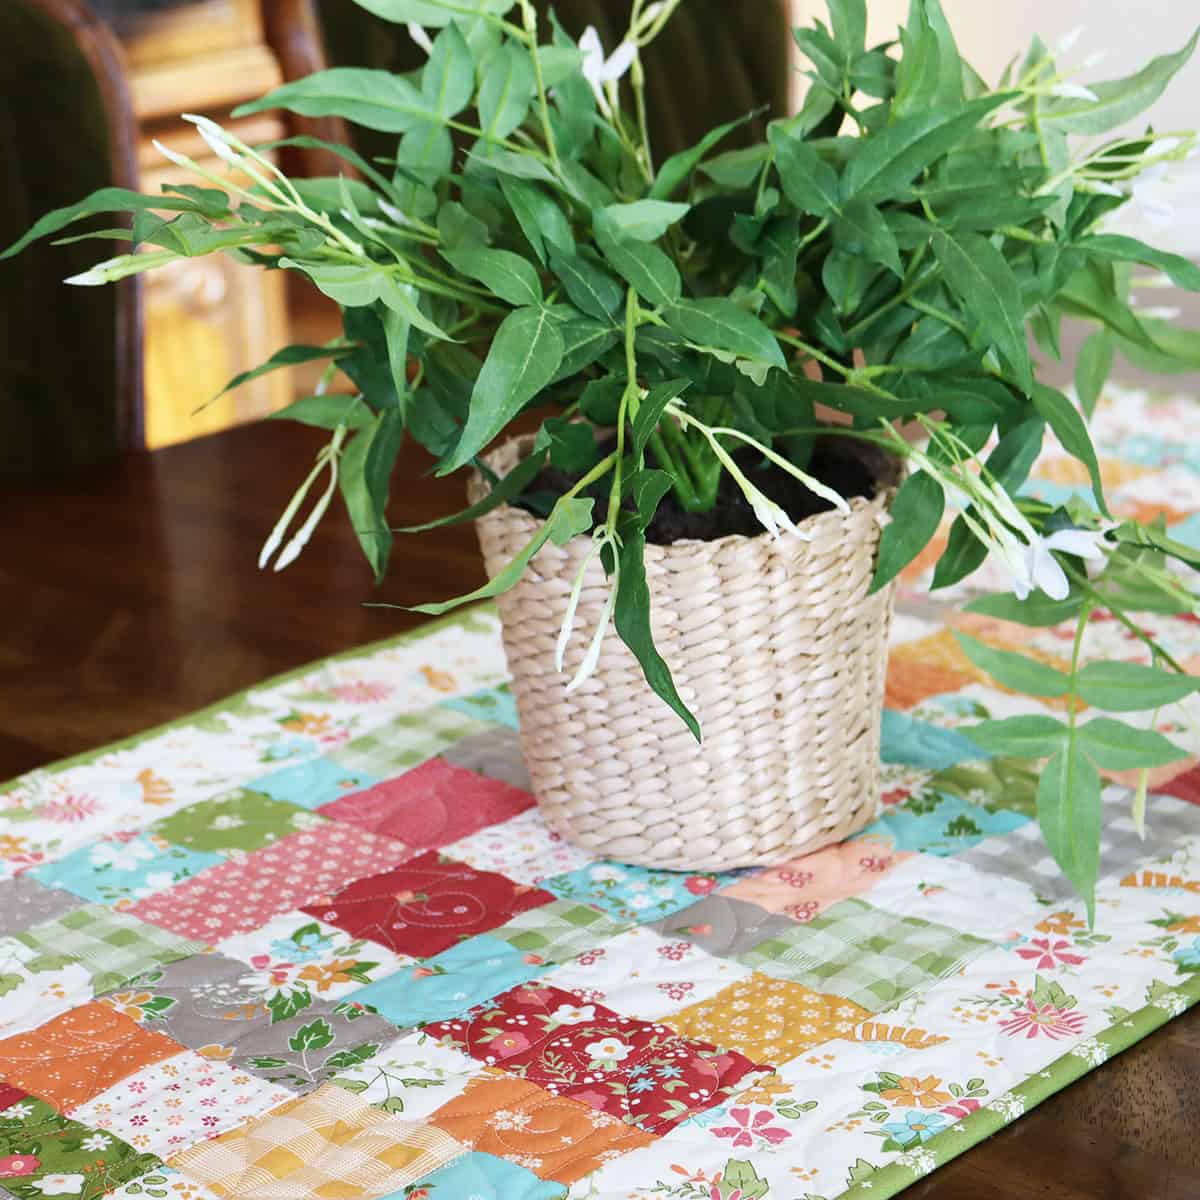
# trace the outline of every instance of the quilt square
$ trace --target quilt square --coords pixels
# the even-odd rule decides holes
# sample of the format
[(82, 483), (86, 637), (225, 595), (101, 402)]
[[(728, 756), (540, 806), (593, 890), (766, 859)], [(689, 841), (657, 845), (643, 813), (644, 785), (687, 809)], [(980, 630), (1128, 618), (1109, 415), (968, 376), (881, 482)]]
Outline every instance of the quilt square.
[[(691, 942), (713, 956), (734, 957), (790, 927), (792, 921), (787, 917), (773, 913), (758, 904), (723, 893), (708, 896), (654, 924), (653, 928), (665, 938)], [(747, 876), (747, 883), (756, 877)]]
[(353, 995), (353, 1002), (378, 1012), (399, 1028), (417, 1026), (455, 1016), (537, 976), (545, 970), (538, 955), (525, 955), (507, 943), (484, 933), (459, 943), (441, 953), (358, 990)]
[(548, 903), (515, 916), (505, 924), (492, 931), (492, 936), (505, 942), (517, 950), (547, 963), (564, 963), (607, 942), (627, 928), (627, 924), (619, 924), (591, 905), (562, 900), (553, 900)]
[(0, 943), (0, 1038), (32, 1030), (54, 1017), (90, 1001), (94, 994), (92, 975), (82, 963), (73, 959), (46, 955), (13, 938), (1, 938)]
[(516, 703), (509, 684), (504, 684), (497, 687), (483, 690), (472, 694), (455, 697), (442, 702), (442, 706), (486, 722), (503, 725), (515, 731), (520, 727)]
[(348, 768), (328, 757), (318, 756), (284, 768), (255, 780), (247, 785), (250, 790), (298, 807), (312, 811), (345, 795), (370, 787), (380, 781), (374, 776)]
[(353, 938), (342, 930), (297, 911), (276, 917), (260, 929), (223, 940), (216, 947), (219, 953), (246, 963), (248, 972), (241, 981), (251, 990), (260, 994), (275, 1021), (284, 1020), (308, 1007), (315, 999), (340, 1000), (368, 985), (400, 971), (413, 960), (394, 954), (377, 943)]
[(293, 1092), (187, 1051), (139, 1070), (70, 1111), (71, 1118), (97, 1130), (112, 1134), (137, 1150), (166, 1157), (255, 1118), (294, 1098)]
[(16, 1092), (6, 1100), (0, 1096), (0, 1179), (5, 1193), (21, 1200), (39, 1200), (52, 1196), (69, 1196), (77, 1200), (96, 1200), (159, 1166), (156, 1156), (140, 1152), (109, 1133), (99, 1132), (63, 1115), (40, 1097)]
[(179, 1053), (184, 1048), (165, 1034), (149, 1031), (127, 1017), (102, 1004), (91, 1003), (62, 1014), (32, 1032), (0, 1040), (0, 1079), (40, 1096), (64, 1112), (88, 1100), (143, 1067)]
[(443, 1045), (425, 1032), (409, 1032), (385, 1046), (377, 1054), (361, 1063), (339, 1070), (330, 1082), (353, 1092), (366, 1102), (410, 1119), (424, 1119), (454, 1096), (462, 1092), (468, 1081), (487, 1070), (482, 1064), (452, 1047)]
[(912, 854), (894, 850), (889, 843), (865, 839), (829, 847), (746, 877), (723, 889), (720, 895), (753, 903), (768, 911), (805, 923), (839, 901), (869, 892), (883, 877)]
[[(1196, 808), (1188, 803), (1166, 795), (1151, 795), (1147, 803), (1144, 841), (1131, 818), (1133, 794), (1125, 788), (1113, 787), (1104, 790), (1101, 830), (1100, 879), (1123, 876), (1145, 862), (1170, 854), (1183, 839), (1196, 834)], [(989, 838), (960, 856), (958, 860), (988, 874), (996, 874), (1028, 884), (1042, 901), (1053, 902), (1072, 900), (1076, 893), (1048, 852), (1036, 821), (1005, 836)]]
[(603, 1163), (656, 1141), (653, 1135), (588, 1106), (548, 1092), (528, 1080), (490, 1070), (468, 1082), (463, 1093), (439, 1108), (430, 1119), (432, 1124), (470, 1148), (524, 1166), (540, 1178), (568, 1185), (598, 1169)]
[(736, 1092), (739, 1081), (764, 1068), (740, 1054), (683, 1038), (665, 1026), (623, 1016), (601, 1005), (584, 1003), (576, 994), (543, 984), (530, 984), (513, 990), (457, 1019), (428, 1025), (425, 1031), (485, 1063), (531, 1081), (550, 1094), (570, 1098), (651, 1133), (661, 1134), (692, 1116), (718, 1104)]
[(546, 903), (555, 898), (546, 891), (516, 883), (502, 875), (478, 870), (430, 851), (391, 871), (359, 880), (322, 903), (304, 907), (304, 911), (351, 933), (380, 943), (396, 952), (421, 957), (432, 956), (468, 937), (490, 931), (517, 914)]
[(320, 808), (323, 816), (345, 822), (377, 834), (396, 838), (418, 849), (438, 848), (524, 812), (535, 804), (533, 795), (435, 758), (396, 778), (341, 798)]
[(30, 873), (46, 886), (65, 889), (86, 901), (128, 909), (139, 899), (170, 887), (226, 860), (223, 856), (172, 845), (156, 835), (119, 832), (80, 848), (58, 861), (35, 868)]
[(43, 960), (61, 961), (67, 959), (80, 962), (91, 974), (95, 991), (99, 993), (117, 988), (130, 979), (158, 965), (190, 956), (203, 948), (200, 944), (186, 940), (166, 930), (144, 922), (131, 913), (117, 912), (101, 905), (88, 904), (17, 934), (16, 939), (39, 953)]
[(730, 984), (751, 974), (750, 969), (732, 960), (711, 955), (689, 940), (667, 941), (647, 927), (637, 927), (620, 934), (611, 941), (583, 953), (544, 976), (545, 984), (572, 992), (590, 1003), (600, 1003), (621, 1014), (674, 1025), (668, 1014), (715, 994)]
[(897, 917), (856, 898), (842, 901), (804, 925), (798, 925), (742, 955), (740, 960), (765, 974), (802, 984), (814, 991), (838, 995), (873, 1013), (893, 1006), (915, 990), (959, 971), (969, 960), (992, 948), (993, 944), (960, 931), (912, 917)]
[(461, 740), (487, 731), (493, 727), (472, 717), (437, 705), (424, 711), (401, 714), (331, 752), (329, 756), (343, 766), (382, 779), (389, 779), (423, 763)]
[(293, 1100), (261, 1118), (174, 1156), (169, 1163), (188, 1177), (198, 1180), (219, 1196), (233, 1200), (310, 1200), (314, 1197), (344, 1197), (383, 1198), (399, 1191), (453, 1159), (461, 1148), (441, 1130), (408, 1122), (368, 1105), (340, 1087), (326, 1086), (309, 1095)]
[(801, 985), (752, 972), (745, 978), (732, 983), (717, 994), (672, 1014), (666, 1021), (678, 1034), (735, 1050), (756, 1061), (782, 1065), (812, 1047), (843, 1036), (870, 1017), (870, 1011), (840, 996), (817, 993)]
[(297, 1093), (312, 1091), (344, 1069), (366, 1061), (395, 1037), (396, 1029), (389, 1022), (347, 1001), (335, 1005), (318, 1001), (295, 1018), (242, 1032), (232, 1044), (232, 1053), (227, 1060), (230, 1065)]
[(963, 854), (987, 838), (1011, 833), (1031, 823), (1027, 814), (1003, 808), (993, 808), (973, 803), (949, 791), (937, 791), (931, 787), (885, 809), (878, 819), (852, 838), (851, 845), (863, 840), (890, 843), (897, 852), (920, 852), (943, 856)]
[(247, 788), (238, 788), (218, 797), (192, 804), (150, 826), (148, 831), (168, 842), (196, 851), (223, 855), (246, 854), (298, 831), (308, 829), (323, 822), (322, 817)]
[(74, 894), (42, 885), (29, 871), (13, 879), (0, 881), (0, 937), (7, 937), (63, 915), (80, 905), (79, 898)]
[(560, 898), (593, 904), (620, 921), (641, 924), (659, 921), (736, 879), (737, 873), (715, 874), (708, 873), (690, 874), (655, 870), (603, 861), (544, 880), (545, 888)]
[(300, 908), (345, 886), (350, 881), (393, 867), (411, 855), (409, 848), (389, 838), (321, 819), (320, 826), (291, 834), (259, 850), (221, 864), (188, 881), (139, 902), (130, 911), (142, 919), (208, 944), (261, 927), (279, 914)]
[(491, 727), (469, 735), (442, 750), (441, 757), (452, 764), (507, 783), (521, 790), (532, 791), (532, 783), (522, 753), (518, 734), (506, 728)]
[(567, 860), (559, 856), (560, 849), (568, 845), (547, 827), (538, 808), (532, 808), (519, 815), (485, 827), (440, 849), (450, 857), (482, 869), (498, 871), (522, 882), (536, 882), (584, 864), (583, 858)]
[(450, 1197), (468, 1197), (472, 1200), (565, 1200), (566, 1193), (562, 1184), (544, 1181), (520, 1164), (489, 1154), (471, 1151), (420, 1181), (419, 1185), (427, 1188), (430, 1196), (436, 1196), (440, 1190), (442, 1195)]

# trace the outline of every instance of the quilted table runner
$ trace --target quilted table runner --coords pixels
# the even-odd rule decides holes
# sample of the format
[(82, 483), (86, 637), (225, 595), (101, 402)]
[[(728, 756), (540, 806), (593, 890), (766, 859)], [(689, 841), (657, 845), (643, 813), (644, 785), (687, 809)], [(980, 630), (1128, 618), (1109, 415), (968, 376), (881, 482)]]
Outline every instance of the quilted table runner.
[[(1096, 927), (1046, 855), (1033, 814), (1036, 772), (1024, 763), (985, 756), (960, 729), (983, 717), (1049, 709), (999, 689), (961, 654), (950, 627), (1062, 664), (1070, 653), (1071, 629), (1026, 630), (945, 607), (919, 607), (935, 553), (908, 571), (897, 616), (884, 731), (885, 780), (879, 819), (853, 840), (773, 869), (712, 875), (661, 873), (594, 859), (548, 832), (528, 791), (495, 615), (487, 608), (280, 678), (179, 723), (16, 780), (0, 793), (0, 1190), (15, 1197), (470, 1200), (824, 1200), (891, 1196), (1194, 1004), (1200, 996), (1200, 769), (1196, 758), (1153, 776), (1144, 838), (1132, 822), (1129, 778), (1109, 781)], [(1111, 503), (1117, 513), (1164, 514), (1175, 538), (1200, 546), (1200, 405), (1125, 393), (1100, 411), (1096, 433)], [(1089, 490), (1077, 464), (1051, 447), (1036, 470), (1032, 491), (1056, 502)], [(1146, 623), (1177, 659), (1200, 664), (1197, 618), (1149, 616)], [(1142, 661), (1142, 645), (1116, 623), (1094, 622), (1084, 654)], [(1200, 755), (1196, 707), (1163, 711), (1157, 727)]]

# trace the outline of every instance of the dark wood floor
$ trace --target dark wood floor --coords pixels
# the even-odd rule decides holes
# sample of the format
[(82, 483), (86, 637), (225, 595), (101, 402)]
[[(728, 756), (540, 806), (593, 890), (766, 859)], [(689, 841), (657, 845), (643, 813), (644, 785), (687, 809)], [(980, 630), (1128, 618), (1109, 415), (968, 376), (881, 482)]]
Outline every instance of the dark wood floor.
[[(0, 742), (0, 780), (172, 719), (289, 668), (411, 627), (419, 619), (403, 612), (362, 607), (368, 599), (408, 605), (474, 588), (484, 577), (471, 529), (465, 526), (402, 541), (390, 580), (377, 593), (338, 505), (298, 563), (280, 575), (256, 571), (258, 549), (322, 440), (320, 433), (292, 426), (271, 424), (236, 430), (36, 487), (0, 489)], [(1193, 1012), (1082, 1080), (999, 1135), (911, 1190), (914, 1200), (1200, 1200), (1200, 1013)], [(393, 511), (397, 524), (416, 523), (462, 507), (462, 482), (423, 478), (428, 462), (406, 451), (406, 485)]]

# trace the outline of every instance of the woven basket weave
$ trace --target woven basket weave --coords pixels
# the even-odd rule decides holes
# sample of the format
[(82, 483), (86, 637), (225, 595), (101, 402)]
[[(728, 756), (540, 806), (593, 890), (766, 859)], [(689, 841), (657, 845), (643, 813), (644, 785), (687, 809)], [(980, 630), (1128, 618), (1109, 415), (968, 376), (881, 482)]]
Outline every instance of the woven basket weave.
[[(586, 536), (542, 548), (518, 585), (499, 598), (504, 642), (520, 719), (523, 752), (546, 823), (566, 839), (602, 857), (647, 867), (695, 871), (777, 864), (848, 837), (874, 818), (879, 796), (879, 743), (892, 587), (868, 597), (881, 529), (902, 468), (869, 445), (838, 443), (869, 464), (879, 483), (874, 499), (854, 499), (848, 516), (831, 510), (807, 519), (802, 526), (814, 539), (729, 536), (709, 543), (691, 540), (645, 548), (655, 640), (682, 697), (702, 723), (702, 745), (647, 686), (637, 660), (610, 630), (595, 674), (569, 696), (564, 689), (580, 663), (609, 591), (599, 562), (588, 570), (564, 674), (554, 668), (555, 646), (576, 573), (592, 543)], [(488, 573), (495, 576), (528, 542), (540, 524), (524, 510), (503, 505), (476, 522)], [(487, 460), (503, 476), (531, 450), (532, 438), (508, 441)], [(478, 475), (470, 483), (473, 503), (488, 493)]]

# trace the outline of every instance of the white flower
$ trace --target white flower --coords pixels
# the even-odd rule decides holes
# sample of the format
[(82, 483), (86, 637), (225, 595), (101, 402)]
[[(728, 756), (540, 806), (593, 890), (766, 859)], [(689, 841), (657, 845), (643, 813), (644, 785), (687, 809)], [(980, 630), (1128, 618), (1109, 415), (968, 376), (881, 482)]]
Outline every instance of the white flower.
[(1160, 162), (1147, 167), (1132, 183), (1131, 190), (1134, 201), (1144, 218), (1151, 224), (1159, 228), (1169, 227), (1173, 223), (1175, 216), (1175, 208), (1163, 195), (1168, 179), (1168, 169), (1167, 164)]
[(531, 1117), (529, 1113), (517, 1112), (506, 1110), (497, 1110), (491, 1117), (490, 1123), (496, 1130), (519, 1130), (524, 1128), (530, 1123)]
[(122, 871), (136, 870), (139, 863), (153, 859), (157, 855), (153, 848), (140, 841), (133, 841), (126, 843), (99, 843), (92, 848), (89, 854), (89, 863), (95, 866), (108, 867)]
[(598, 882), (619, 882), (623, 877), (623, 872), (618, 868), (610, 866), (598, 866), (590, 869), (589, 874), (591, 879)]
[(643, 894), (636, 894), (629, 897), (628, 902), (630, 907), (637, 910), (640, 910), (651, 906), (654, 902), (651, 896)]
[(1062, 56), (1067, 54), (1075, 47), (1085, 30), (1086, 26), (1077, 26), (1069, 32), (1060, 40), (1055, 48), (1056, 55)]
[(768, 532), (773, 540), (778, 540), (781, 533), (786, 531), (805, 541), (811, 541), (811, 536), (800, 530), (781, 507), (756, 489), (745, 493), (750, 502), (756, 518)]
[(550, 1015), (555, 1022), (566, 1024), (571, 1024), (587, 1022), (595, 1019), (595, 1007), (591, 1005), (583, 1006), (561, 1005)]
[(1068, 82), (1061, 82), (1050, 88), (1050, 94), (1057, 97), (1079, 99), (1095, 102), (1100, 99), (1093, 91), (1081, 85)]
[(1155, 997), (1151, 1002), (1152, 1006), (1165, 1010), (1173, 1016), (1181, 1015), (1187, 1007), (1187, 1002), (1180, 992), (1165, 992)]
[(427, 55), (431, 55), (433, 51), (433, 45), (428, 35), (423, 27), (415, 23), (407, 23), (406, 29), (410, 37)]
[(929, 1150), (918, 1149), (900, 1155), (898, 1161), (911, 1169), (920, 1176), (932, 1173), (937, 1167), (936, 1157)]
[(235, 151), (229, 140), (229, 136), (223, 128), (211, 119), (194, 114), (183, 114), (184, 119), (194, 124), (198, 132), (214, 154), (228, 164), (238, 168), (245, 168), (245, 156)]
[(627, 73), (637, 56), (637, 46), (633, 43), (625, 40), (607, 59), (598, 32), (594, 26), (588, 26), (579, 42), (579, 48), (583, 53), (582, 72), (592, 88), (601, 109), (606, 115), (611, 115), (612, 110), (606, 92), (606, 85), (616, 83)]
[(1023, 548), (1024, 574), (1014, 579), (1014, 592), (1018, 599), (1025, 599), (1033, 586), (1039, 588), (1053, 600), (1063, 600), (1069, 595), (1070, 583), (1064, 570), (1052, 553), (1058, 551), (1090, 560), (1104, 560), (1105, 554), (1100, 543), (1102, 533), (1082, 530), (1062, 530), (1045, 538), (1035, 535), (1033, 543)]
[(984, 1107), (997, 1113), (1009, 1121), (1015, 1120), (1024, 1114), (1025, 1110), (1024, 1100), (1010, 1093), (1006, 1093), (995, 1098), (992, 1102)]
[(82, 1193), (85, 1182), (85, 1175), (77, 1174), (57, 1174), (47, 1175), (38, 1180), (31, 1180), (29, 1186), (39, 1189), (44, 1196), (78, 1195)]
[(242, 818), (232, 814), (224, 814), (216, 817), (210, 822), (210, 828), (219, 831), (230, 830), (241, 827), (246, 823)]
[(9, 1119), (17, 1119), (22, 1120), (26, 1119), (32, 1114), (33, 1110), (32, 1106), (28, 1104), (18, 1104), (11, 1106), (5, 1110), (5, 1117)]
[(107, 1149), (111, 1144), (112, 1139), (104, 1134), (96, 1133), (82, 1140), (81, 1147), (86, 1150), (95, 1152)]
[(1089, 1037), (1081, 1040), (1071, 1049), (1070, 1054), (1083, 1060), (1093, 1067), (1103, 1064), (1109, 1057), (1108, 1049), (1094, 1037)]
[(154, 872), (146, 876), (144, 881), (147, 888), (152, 892), (164, 890), (172, 886), (175, 881), (174, 876), (169, 872)]
[(631, 1053), (632, 1047), (614, 1037), (608, 1037), (586, 1045), (585, 1050), (593, 1061), (602, 1061), (621, 1062)]

